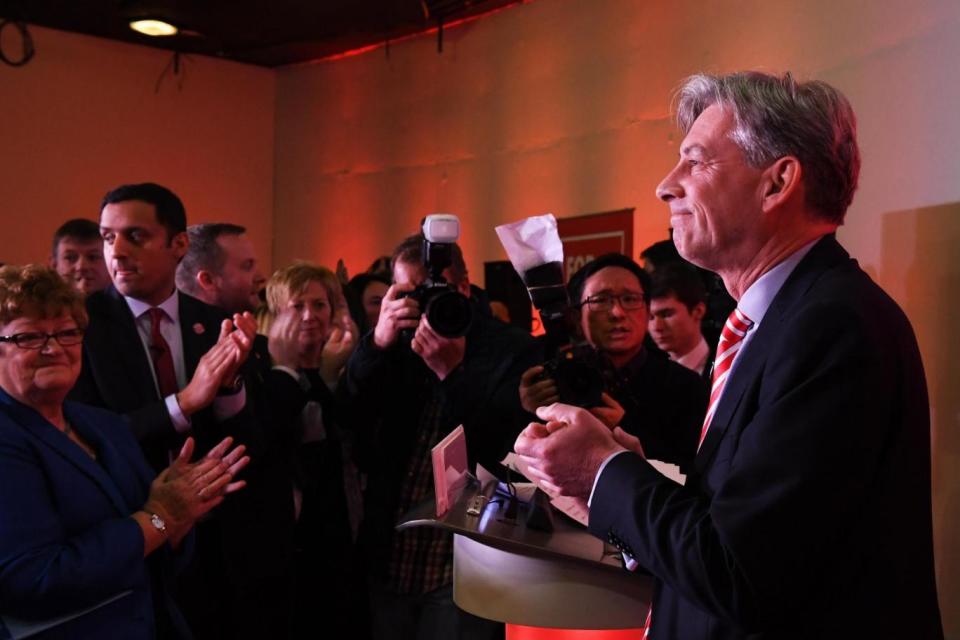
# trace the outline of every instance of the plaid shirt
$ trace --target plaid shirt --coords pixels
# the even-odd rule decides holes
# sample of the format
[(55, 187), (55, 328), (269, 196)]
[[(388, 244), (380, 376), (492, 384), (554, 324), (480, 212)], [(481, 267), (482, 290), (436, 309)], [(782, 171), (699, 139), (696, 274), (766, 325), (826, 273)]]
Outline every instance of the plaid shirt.
[[(394, 533), (387, 571), (387, 583), (392, 592), (404, 594), (420, 594), (427, 593), (452, 582), (453, 543), (452, 534), (432, 527), (416, 527), (412, 529)], [(434, 485), (431, 450), (447, 434), (442, 432), (443, 414), (443, 405), (439, 389), (435, 387), (421, 414), (417, 441), (401, 486), (400, 500), (395, 515), (396, 520), (417, 504), (434, 497)]]

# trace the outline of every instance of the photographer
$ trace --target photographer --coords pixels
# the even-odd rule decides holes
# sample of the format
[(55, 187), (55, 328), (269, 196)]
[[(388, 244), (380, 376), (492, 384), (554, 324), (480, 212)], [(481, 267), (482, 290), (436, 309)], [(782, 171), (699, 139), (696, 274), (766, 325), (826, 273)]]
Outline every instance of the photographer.
[[(613, 373), (606, 376), (606, 393), (601, 407), (587, 407), (611, 427), (619, 425), (627, 432), (638, 437), (648, 458), (678, 464), (685, 473), (692, 466), (708, 398), (707, 384), (693, 372), (669, 360), (661, 353), (646, 349), (644, 345), (649, 315), (650, 276), (631, 259), (620, 254), (606, 254), (586, 264), (570, 278), (568, 287), (571, 299), (579, 310), (579, 327), (588, 343), (603, 357)], [(521, 379), (520, 396), (523, 408), (532, 414), (537, 408), (560, 400), (555, 380), (543, 377), (544, 367), (536, 366), (526, 370)]]
[[(470, 296), (470, 286), (461, 251), (451, 240), (436, 247), (419, 235), (408, 238), (393, 253), (392, 264), (394, 283), (386, 293), (375, 330), (363, 337), (349, 360), (343, 385), (358, 425), (364, 425), (360, 443), (365, 444), (368, 481), (360, 543), (368, 563), (375, 638), (435, 637), (440, 638), (502, 638), (502, 626), (459, 611), (452, 602), (452, 535), (429, 527), (397, 532), (393, 526), (407, 510), (434, 496), (431, 448), (458, 425), (464, 425), (470, 463), (492, 468), (508, 452), (517, 433), (518, 417), (521, 411), (516, 393), (520, 372), (535, 360), (520, 360), (533, 344), (530, 336), (477, 311), (475, 301), (452, 297), (445, 312), (435, 316), (438, 298), (425, 285), (438, 283), (432, 272), (449, 282), (438, 295)], [(469, 328), (459, 337), (444, 337), (438, 324), (460, 324), (458, 304), (466, 311)], [(449, 265), (440, 272), (432, 261), (435, 248), (449, 253)], [(431, 322), (424, 312), (427, 298), (431, 300)]]

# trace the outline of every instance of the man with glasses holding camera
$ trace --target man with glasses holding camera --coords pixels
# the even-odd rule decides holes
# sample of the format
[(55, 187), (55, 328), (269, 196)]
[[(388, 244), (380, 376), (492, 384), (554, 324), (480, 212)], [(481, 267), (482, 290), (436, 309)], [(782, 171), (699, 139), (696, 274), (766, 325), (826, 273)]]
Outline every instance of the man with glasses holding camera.
[[(650, 276), (628, 257), (620, 254), (605, 254), (586, 264), (571, 277), (568, 286), (571, 299), (579, 310), (579, 327), (585, 339), (603, 358), (608, 369), (605, 373), (605, 407), (587, 407), (611, 427), (619, 425), (628, 433), (638, 438), (648, 458), (677, 464), (684, 471), (688, 470), (695, 456), (700, 429), (706, 408), (708, 390), (705, 382), (693, 372), (671, 361), (660, 352), (645, 346), (649, 316)], [(560, 400), (554, 380), (543, 377), (543, 367), (538, 366), (527, 370), (521, 378), (520, 395), (523, 408), (532, 413), (538, 408)]]

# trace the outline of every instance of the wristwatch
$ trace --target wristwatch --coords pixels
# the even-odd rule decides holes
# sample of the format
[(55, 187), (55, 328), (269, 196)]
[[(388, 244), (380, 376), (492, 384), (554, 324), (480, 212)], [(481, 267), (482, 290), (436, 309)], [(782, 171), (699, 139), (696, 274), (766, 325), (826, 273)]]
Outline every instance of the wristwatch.
[(150, 513), (150, 523), (158, 532), (162, 534), (166, 534), (167, 529), (166, 524), (162, 517), (155, 513)]

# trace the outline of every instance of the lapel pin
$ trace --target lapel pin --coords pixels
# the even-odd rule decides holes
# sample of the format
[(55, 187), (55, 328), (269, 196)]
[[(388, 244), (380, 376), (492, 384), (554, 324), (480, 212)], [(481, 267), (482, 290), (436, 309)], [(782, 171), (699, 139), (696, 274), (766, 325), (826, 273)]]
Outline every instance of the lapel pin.
[(193, 330), (195, 334), (200, 335), (204, 334), (205, 332), (205, 328), (203, 324), (198, 322), (193, 325)]

